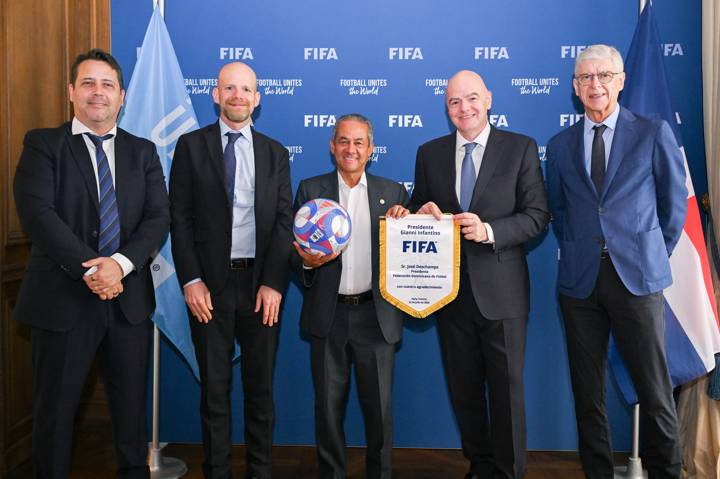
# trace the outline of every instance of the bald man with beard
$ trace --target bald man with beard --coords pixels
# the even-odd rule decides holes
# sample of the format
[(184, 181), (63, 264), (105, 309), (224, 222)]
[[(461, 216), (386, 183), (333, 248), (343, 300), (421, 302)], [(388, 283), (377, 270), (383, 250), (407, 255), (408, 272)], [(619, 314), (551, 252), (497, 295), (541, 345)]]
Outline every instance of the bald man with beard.
[(225, 65), (220, 71), (212, 96), (220, 111), (219, 121), (178, 138), (170, 175), (171, 229), (173, 252), (177, 273), (190, 314), (191, 330), (201, 377), (201, 415), (205, 459), (203, 470), (207, 479), (231, 478), (231, 410), (230, 397), (235, 339), (240, 344), (246, 444), (246, 479), (267, 479), (271, 477), (271, 452), (274, 423), (273, 376), (277, 344), (280, 303), (287, 284), (288, 259), (292, 243), (292, 201), (288, 152), (280, 143), (256, 131), (251, 125), (251, 114), (260, 101), (255, 72), (245, 64), (237, 62)]
[[(447, 113), (457, 130), (449, 135), (429, 141), (418, 148), (415, 175), (415, 184), (409, 210), (421, 214), (431, 214), (439, 219), (442, 213), (452, 213), (463, 237), (461, 244), (460, 287), (457, 298), (437, 312), (437, 324), (443, 361), (453, 408), (459, 425), (464, 455), (472, 462), (466, 479), (491, 478), (519, 478), (525, 473), (526, 451), (523, 374), (526, 328), (529, 309), (529, 283), (525, 243), (544, 230), (549, 220), (546, 194), (535, 141), (529, 137), (494, 128), (488, 122), (487, 113), (492, 104), (492, 95), (479, 75), (471, 71), (460, 71), (449, 80), (446, 95)], [(403, 216), (409, 211), (397, 206), (390, 209), (388, 216)]]

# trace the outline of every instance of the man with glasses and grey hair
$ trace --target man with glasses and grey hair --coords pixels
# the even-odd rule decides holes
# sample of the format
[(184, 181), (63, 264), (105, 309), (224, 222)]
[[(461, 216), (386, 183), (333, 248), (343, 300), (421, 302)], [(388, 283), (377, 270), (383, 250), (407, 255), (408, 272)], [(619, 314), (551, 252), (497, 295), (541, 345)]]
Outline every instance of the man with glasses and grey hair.
[(367, 447), (366, 460), (366, 478), (371, 479), (390, 479), (392, 475), (391, 459), (392, 443), (392, 380), (396, 345), (402, 337), (403, 313), (382, 298), (379, 291), (379, 217), (385, 214), (390, 205), (406, 205), (409, 197), (403, 186), (394, 181), (370, 174), (365, 170), (374, 148), (372, 126), (368, 119), (358, 114), (347, 114), (337, 120), (329, 147), (335, 159), (336, 171), (304, 180), (299, 184), (294, 207), (296, 212), (307, 200), (326, 198), (340, 203), (349, 213), (352, 224), (351, 237), (344, 251), (326, 255), (316, 255), (305, 252), (294, 242), (297, 253), (294, 259), (304, 287), (304, 298), (301, 316), (301, 328), (310, 335), (312, 372), (315, 391), (315, 425), (320, 479), (338, 479), (346, 477), (344, 419), (350, 385), (350, 373), (354, 362), (359, 400), (364, 417)]
[(668, 259), (682, 232), (687, 206), (684, 161), (670, 127), (664, 120), (641, 117), (620, 106), (617, 101), (625, 80), (622, 57), (615, 48), (604, 45), (592, 45), (583, 51), (576, 60), (573, 88), (585, 108), (585, 119), (552, 137), (547, 147), (547, 181), (554, 229), (560, 248), (558, 281), (559, 301), (564, 320), (578, 429), (580, 457), (585, 474), (591, 478), (613, 478), (613, 466), (609, 427), (605, 407), (605, 376), (609, 335), (611, 331), (628, 369), (639, 398), (643, 436), (642, 458), (651, 478), (679, 477), (681, 465), (677, 434), (677, 422), (664, 345), (664, 305), (662, 291), (673, 282)]

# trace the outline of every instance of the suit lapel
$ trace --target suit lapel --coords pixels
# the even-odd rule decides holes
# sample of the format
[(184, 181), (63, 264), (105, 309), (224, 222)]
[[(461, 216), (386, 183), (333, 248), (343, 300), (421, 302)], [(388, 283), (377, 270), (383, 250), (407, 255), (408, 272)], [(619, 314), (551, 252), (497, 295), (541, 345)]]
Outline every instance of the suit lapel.
[(123, 221), (124, 217), (123, 213), (127, 211), (127, 203), (129, 198), (130, 192), (133, 187), (131, 183), (130, 168), (131, 149), (125, 132), (118, 128), (114, 146), (115, 166), (115, 191), (121, 230), (126, 222)]
[(206, 144), (210, 158), (210, 162), (217, 175), (218, 179), (220, 180), (223, 191), (225, 190), (225, 169), (223, 157), (222, 145), (220, 137), (220, 130), (219, 123), (217, 122), (205, 128), (204, 135)]
[(448, 160), (440, 164), (441, 169), (439, 173), (451, 181), (442, 182), (447, 186), (446, 194), (449, 198), (453, 198), (455, 206), (455, 211), (461, 211), (461, 207), (457, 195), (455, 187), (456, 172), (456, 166), (457, 134), (453, 133), (447, 137), (446, 152), (441, 155)]
[(490, 180), (502, 156), (504, 148), (504, 141), (492, 126), (483, 156), (470, 205), (470, 210), (473, 210), (481, 193), (486, 187)]
[(68, 137), (67, 139), (73, 158), (77, 165), (82, 175), (86, 188), (96, 210), (99, 215), (99, 204), (96, 175), (91, 162), (92, 162), (87, 146), (82, 135), (73, 135), (71, 129), (70, 123), (68, 123), (67, 132)]
[(621, 108), (616, 125), (607, 166), (606, 174), (604, 178), (602, 199), (604, 198), (625, 156), (626, 146), (633, 143), (635, 138), (634, 119), (633, 115), (629, 111)]
[(586, 167), (585, 160), (584, 135), (584, 124), (585, 118), (583, 121), (575, 124), (574, 127), (576, 129), (575, 142), (571, 147), (570, 153), (570, 157), (574, 164), (577, 170), (578, 176), (593, 193), (597, 196), (597, 192), (588, 172)]
[(386, 201), (374, 176), (366, 173), (368, 189), (367, 193), (369, 205), (371, 226), (371, 233), (373, 240), (373, 250), (376, 243), (375, 239), (378, 238), (378, 229), (379, 227), (378, 218), (386, 213), (389, 206), (386, 203)]
[(255, 219), (256, 223), (267, 217), (273, 217), (265, 214), (265, 206), (268, 202), (264, 200), (266, 194), (268, 193), (265, 187), (258, 187), (258, 185), (268, 185), (272, 167), (270, 159), (269, 145), (252, 129), (252, 136), (255, 175), (254, 196)]

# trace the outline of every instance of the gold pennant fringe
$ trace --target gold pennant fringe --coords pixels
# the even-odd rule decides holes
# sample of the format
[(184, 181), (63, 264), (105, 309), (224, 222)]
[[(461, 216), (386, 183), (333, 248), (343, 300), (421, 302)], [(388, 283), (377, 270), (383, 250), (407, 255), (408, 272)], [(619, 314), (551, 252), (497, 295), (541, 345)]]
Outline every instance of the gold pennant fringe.
[(453, 235), (454, 253), (453, 255), (454, 263), (452, 271), (453, 277), (452, 288), (449, 294), (433, 304), (422, 310), (418, 310), (390, 294), (387, 290), (386, 277), (386, 257), (387, 253), (386, 222), (385, 218), (381, 216), (380, 223), (379, 241), (380, 245), (380, 270), (379, 287), (382, 297), (388, 302), (409, 315), (418, 318), (425, 318), (448, 304), (456, 298), (459, 291), (459, 273), (461, 257), (460, 252), (460, 230), (459, 225), (455, 223), (453, 229)]

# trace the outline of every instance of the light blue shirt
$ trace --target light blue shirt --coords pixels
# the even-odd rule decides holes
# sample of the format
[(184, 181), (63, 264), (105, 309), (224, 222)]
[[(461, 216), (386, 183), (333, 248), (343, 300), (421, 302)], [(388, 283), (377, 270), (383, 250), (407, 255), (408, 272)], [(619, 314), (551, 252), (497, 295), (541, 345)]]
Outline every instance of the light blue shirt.
[(590, 175), (591, 171), (592, 144), (595, 132), (592, 128), (597, 125), (603, 124), (607, 126), (602, 136), (605, 147), (605, 161), (606, 171), (617, 121), (619, 116), (620, 106), (616, 105), (615, 111), (601, 123), (596, 123), (591, 120), (585, 114), (584, 125), (584, 156), (586, 172)]
[(232, 217), (232, 237), (230, 258), (254, 258), (256, 251), (256, 230), (254, 206), (255, 192), (255, 172), (253, 142), (250, 123), (238, 131), (229, 128), (220, 118), (219, 122), (222, 146), (223, 152), (229, 141), (226, 132), (242, 133), (242, 137), (238, 138), (234, 144), (236, 160), (235, 182)]

